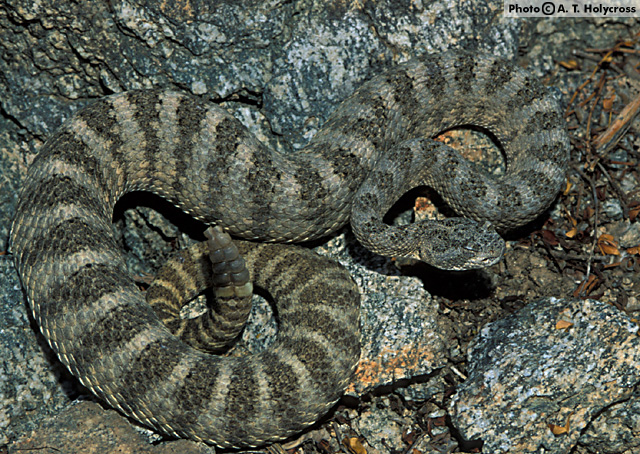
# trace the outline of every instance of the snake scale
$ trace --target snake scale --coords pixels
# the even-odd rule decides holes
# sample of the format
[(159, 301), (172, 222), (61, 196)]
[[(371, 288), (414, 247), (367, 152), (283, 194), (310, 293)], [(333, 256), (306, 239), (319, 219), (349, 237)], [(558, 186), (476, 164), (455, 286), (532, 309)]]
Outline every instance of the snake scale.
[[(10, 247), (36, 323), (62, 362), (93, 393), (128, 416), (169, 435), (200, 440), (223, 447), (255, 446), (289, 437), (320, 418), (342, 394), (359, 359), (359, 293), (349, 275), (338, 265), (295, 246), (236, 242), (255, 283), (273, 295), (279, 322), (277, 340), (261, 354), (241, 358), (213, 355), (194, 348), (169, 332), (129, 275), (111, 225), (114, 204), (125, 193), (138, 190), (154, 192), (196, 218), (242, 239), (269, 242), (299, 242), (326, 236), (349, 222), (360, 243), (382, 255), (416, 258), (446, 269), (467, 269), (496, 263), (505, 247), (495, 230), (504, 231), (530, 221), (550, 205), (563, 185), (568, 158), (569, 143), (561, 111), (553, 96), (530, 74), (508, 62), (488, 55), (452, 52), (416, 58), (366, 82), (336, 110), (303, 150), (286, 154), (268, 149), (224, 109), (193, 96), (164, 90), (136, 91), (105, 97), (75, 114), (47, 141), (30, 166), (18, 204), (10, 238)], [(439, 133), (456, 126), (473, 125), (490, 131), (500, 143), (507, 162), (505, 174), (497, 179), (474, 167), (449, 148), (430, 139)], [(405, 191), (420, 185), (433, 186), (461, 217), (391, 227), (381, 217)], [(191, 267), (208, 268), (202, 258), (209, 249), (201, 246), (192, 253)]]

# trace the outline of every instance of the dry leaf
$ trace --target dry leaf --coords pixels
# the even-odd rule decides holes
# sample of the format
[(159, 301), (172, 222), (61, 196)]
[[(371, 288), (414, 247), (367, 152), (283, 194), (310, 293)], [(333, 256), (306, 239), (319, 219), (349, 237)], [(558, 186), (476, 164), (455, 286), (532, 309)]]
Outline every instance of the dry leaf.
[(582, 295), (588, 296), (597, 287), (600, 282), (597, 277), (591, 274), (587, 281), (581, 282), (579, 286), (574, 290), (573, 295), (576, 298), (582, 297)]
[(558, 426), (553, 424), (549, 424), (548, 426), (554, 435), (560, 435), (565, 434), (568, 432), (568, 428), (564, 426)]
[(541, 235), (543, 241), (547, 244), (551, 246), (555, 246), (559, 244), (559, 241), (556, 236), (554, 232), (547, 230), (542, 230)]
[(566, 422), (564, 426), (560, 426), (552, 424), (548, 424), (548, 426), (551, 431), (554, 435), (560, 435), (568, 433), (568, 432), (570, 428), (570, 417), (573, 413), (572, 411), (567, 417)]
[(628, 254), (633, 255), (639, 255), (640, 253), (640, 246), (634, 246), (636, 247), (627, 248), (626, 251)]
[(352, 437), (343, 439), (343, 444), (351, 453), (356, 454), (367, 454), (367, 451), (360, 441), (357, 437)]
[(614, 103), (616, 97), (615, 94), (612, 94), (611, 97), (605, 98), (603, 100), (603, 110), (606, 112), (611, 112), (613, 107), (613, 103)]
[(571, 59), (572, 60), (560, 61), (558, 62), (561, 66), (568, 70), (579, 70), (580, 66), (577, 60)]
[(567, 218), (573, 227), (564, 235), (567, 236), (565, 237), (572, 238), (576, 236), (578, 232), (577, 227), (577, 220), (570, 215), (568, 211), (565, 212)]
[(567, 329), (574, 325), (573, 323), (565, 320), (559, 320), (556, 324), (555, 328), (558, 329)]
[(620, 255), (620, 251), (617, 243), (614, 239), (612, 235), (608, 234), (602, 234), (597, 241), (598, 247), (603, 255)]

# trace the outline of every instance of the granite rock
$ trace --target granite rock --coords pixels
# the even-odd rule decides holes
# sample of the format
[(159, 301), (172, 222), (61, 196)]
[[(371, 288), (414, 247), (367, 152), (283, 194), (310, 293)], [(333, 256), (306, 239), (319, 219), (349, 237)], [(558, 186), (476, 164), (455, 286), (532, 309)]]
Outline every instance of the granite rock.
[[(468, 378), (458, 389), (451, 402), (450, 410), (453, 424), (465, 439), (480, 439), (484, 441), (483, 452), (499, 453), (567, 453), (580, 441), (596, 442), (596, 432), (602, 433), (603, 420), (591, 426), (609, 408), (630, 398), (640, 382), (640, 340), (637, 324), (612, 306), (595, 300), (572, 300), (549, 298), (532, 303), (510, 316), (485, 326), (470, 348)], [(621, 424), (637, 428), (637, 421), (618, 412)]]

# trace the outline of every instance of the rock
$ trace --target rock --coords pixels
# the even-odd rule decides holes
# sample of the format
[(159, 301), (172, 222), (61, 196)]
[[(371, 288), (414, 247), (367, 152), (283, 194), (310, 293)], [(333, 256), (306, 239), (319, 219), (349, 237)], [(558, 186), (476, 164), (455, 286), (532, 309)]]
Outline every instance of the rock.
[(358, 244), (352, 235), (342, 235), (315, 249), (320, 253), (337, 259), (348, 270), (359, 286), (362, 298), (361, 306), (362, 346), (361, 358), (353, 381), (346, 391), (347, 395), (358, 397), (378, 387), (392, 384), (401, 380), (429, 374), (446, 363), (448, 353), (446, 330), (439, 320), (437, 304), (424, 289), (419, 279), (413, 277), (401, 276), (390, 260), (371, 254)]
[(11, 259), (7, 256), (0, 256), (0, 342), (0, 446), (24, 432), (35, 428), (43, 417), (56, 413), (66, 406), (70, 397), (78, 393), (68, 393), (70, 377), (45, 343), (42, 337), (36, 335), (30, 322), (20, 284)]
[[(578, 443), (582, 434), (605, 409), (630, 398), (640, 380), (640, 339), (637, 325), (614, 307), (598, 301), (548, 298), (528, 305), (513, 315), (485, 326), (469, 350), (468, 379), (459, 388), (450, 405), (452, 422), (466, 440), (480, 439), (484, 440), (483, 453), (567, 453)], [(586, 433), (594, 436), (582, 439), (592, 442), (602, 422)], [(627, 418), (627, 424), (638, 424)], [(621, 425), (625, 418), (620, 415)]]
[(636, 451), (640, 449), (640, 393), (637, 389), (628, 401), (618, 403), (608, 408), (599, 415), (586, 430), (580, 438), (579, 443), (586, 447), (589, 452), (599, 454), (617, 454), (629, 449)]
[(22, 437), (8, 448), (8, 454), (17, 454), (45, 449), (49, 452), (70, 453), (116, 453), (123, 454), (133, 453), (148, 454), (215, 454), (215, 449), (206, 445), (186, 440), (180, 440), (152, 445), (128, 423), (126, 419), (114, 410), (106, 410), (96, 403), (84, 401), (72, 405), (57, 416), (46, 419), (41, 426)]

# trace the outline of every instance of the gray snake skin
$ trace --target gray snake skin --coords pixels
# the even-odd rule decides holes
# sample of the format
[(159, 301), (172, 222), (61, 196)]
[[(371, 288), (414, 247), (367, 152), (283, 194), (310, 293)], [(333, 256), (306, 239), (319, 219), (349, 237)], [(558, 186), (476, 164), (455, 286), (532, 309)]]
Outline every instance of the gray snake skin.
[[(350, 222), (357, 237), (370, 250), (384, 255), (416, 258), (445, 269), (467, 269), (496, 263), (505, 249), (502, 241), (489, 223), (502, 232), (532, 220), (551, 204), (564, 182), (569, 146), (561, 110), (547, 90), (528, 73), (499, 58), (462, 52), (420, 57), (373, 78), (342, 103), (306, 147), (297, 153), (282, 154), (267, 148), (225, 110), (188, 95), (162, 90), (132, 92), (106, 97), (77, 113), (48, 140), (33, 162), (24, 183), (10, 237), (10, 247), (34, 317), (43, 334), (66, 367), (95, 394), (125, 414), (166, 434), (200, 440), (223, 447), (257, 446), (295, 434), (321, 417), (344, 392), (359, 356), (358, 290), (340, 266), (294, 246), (237, 242), (255, 284), (273, 294), (279, 319), (278, 340), (261, 354), (242, 358), (212, 355), (193, 348), (171, 333), (147, 302), (129, 274), (111, 226), (113, 206), (124, 193), (140, 190), (155, 192), (194, 217), (244, 239), (271, 242), (298, 242), (326, 236)], [(442, 131), (462, 124), (488, 129), (500, 142), (508, 165), (505, 174), (497, 179), (475, 168), (449, 148), (429, 140)], [(404, 192), (419, 185), (433, 186), (461, 217), (390, 227), (381, 217)], [(198, 267), (206, 269), (206, 247), (187, 253)]]

